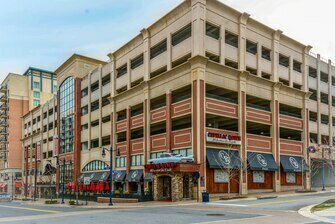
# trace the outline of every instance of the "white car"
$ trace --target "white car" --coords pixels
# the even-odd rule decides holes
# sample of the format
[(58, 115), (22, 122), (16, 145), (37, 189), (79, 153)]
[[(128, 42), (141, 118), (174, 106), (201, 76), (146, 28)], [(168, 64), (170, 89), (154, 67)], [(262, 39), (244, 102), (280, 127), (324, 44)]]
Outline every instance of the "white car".
[(173, 162), (176, 163), (194, 163), (194, 159), (193, 155), (187, 156), (185, 157), (179, 154), (168, 153), (164, 153), (158, 158), (148, 160), (148, 163), (151, 164), (157, 164)]

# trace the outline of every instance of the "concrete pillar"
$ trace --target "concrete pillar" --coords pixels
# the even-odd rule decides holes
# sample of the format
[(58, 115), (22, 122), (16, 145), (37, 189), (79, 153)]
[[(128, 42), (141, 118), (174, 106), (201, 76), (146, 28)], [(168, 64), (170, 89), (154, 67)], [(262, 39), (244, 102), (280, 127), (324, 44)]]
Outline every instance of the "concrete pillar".
[(220, 63), (223, 65), (225, 65), (225, 45), (226, 47), (225, 40), (225, 27), (223, 23), (220, 27), (220, 40), (219, 38), (220, 46)]
[[(310, 144), (309, 135), (309, 111), (308, 106), (309, 98), (310, 94), (308, 92), (305, 96), (305, 99), (303, 99), (303, 114), (302, 112), (303, 117), (302, 117), (304, 122), (303, 123), (303, 134), (302, 132), (303, 138), (302, 137), (303, 145), (303, 155), (302, 155), (308, 165), (310, 164), (310, 160), (309, 155), (307, 152), (307, 148)], [(306, 172), (304, 176), (302, 177), (304, 182), (304, 185), (305, 189), (309, 190), (311, 189), (311, 185), (310, 172)]]
[(171, 116), (172, 106), (172, 94), (170, 90), (168, 90), (166, 94), (166, 142), (166, 147), (168, 152), (171, 152), (171, 144), (172, 136), (171, 138), (172, 130), (172, 120)]
[[(273, 85), (272, 98), (271, 104), (272, 120), (271, 132), (272, 142), (272, 151), (275, 161), (280, 168), (280, 141), (279, 133), (280, 135), (279, 124), (279, 103), (278, 98), (280, 90), (280, 88), (282, 85), (281, 83), (277, 83)], [(273, 187), (275, 192), (280, 192), (281, 190), (280, 175), (280, 169), (278, 171), (274, 173), (274, 185)]]
[(262, 67), (261, 69), (262, 61), (262, 47), (261, 43), (258, 43), (257, 46), (257, 56), (256, 54), (257, 60), (257, 76), (260, 77), (261, 77), (262, 73)]
[[(247, 143), (246, 124), (246, 84), (247, 86), (246, 80), (248, 73), (246, 72), (241, 72), (239, 77), (238, 90), (238, 106), (239, 104), (238, 111), (238, 124), (239, 136), (241, 137), (240, 156), (241, 162), (242, 160), (243, 167), (247, 167), (247, 146), (246, 141)], [(242, 168), (240, 171), (240, 194), (242, 195), (246, 195), (248, 191), (247, 186), (247, 171)]]
[(277, 82), (279, 81), (278, 67), (279, 61), (279, 51), (280, 41), (280, 37), (282, 33), (282, 31), (281, 30), (277, 30), (273, 33), (272, 42), (271, 60), (272, 66), (272, 81)]
[(321, 73), (321, 65), (320, 67), (321, 59), (320, 54), (317, 54), (317, 67), (316, 65), (317, 73), (317, 78), (316, 76), (317, 82), (317, 135), (318, 135), (317, 139), (317, 143), (320, 144), (321, 144), (321, 112), (320, 108), (321, 104), (321, 95), (320, 91), (321, 87), (320, 81)]
[(333, 145), (332, 137), (333, 135), (332, 118), (332, 64), (331, 60), (328, 60), (328, 81), (329, 79), (328, 86), (328, 108), (329, 122), (328, 126), (329, 130), (329, 145)]
[(148, 81), (150, 78), (150, 34), (148, 30), (146, 29), (142, 29), (141, 32), (143, 39), (143, 58), (144, 70), (143, 79), (144, 81)]
[(206, 0), (191, 0), (191, 4), (192, 10), (191, 14), (192, 18), (192, 57), (196, 56), (197, 55), (205, 56), (205, 36), (206, 16)]
[(238, 52), (239, 50), (238, 59), (238, 66), (239, 70), (244, 71), (246, 68), (246, 45), (247, 27), (247, 22), (250, 16), (250, 15), (244, 12), (240, 17), (239, 20), (239, 45)]
[(289, 86), (293, 88), (293, 74), (294, 76), (293, 71), (293, 58), (291, 55), (289, 58), (289, 68), (288, 66), (289, 72)]

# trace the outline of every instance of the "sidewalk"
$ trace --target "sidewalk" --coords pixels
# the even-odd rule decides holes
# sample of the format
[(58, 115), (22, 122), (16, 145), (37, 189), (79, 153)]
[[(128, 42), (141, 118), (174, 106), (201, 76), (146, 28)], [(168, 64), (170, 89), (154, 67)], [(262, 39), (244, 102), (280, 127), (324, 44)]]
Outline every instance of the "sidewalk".
[(335, 208), (332, 208), (317, 212), (312, 213), (311, 210), (316, 204), (315, 205), (311, 205), (303, 208), (298, 211), (299, 214), (308, 218), (322, 222), (329, 223), (335, 223)]

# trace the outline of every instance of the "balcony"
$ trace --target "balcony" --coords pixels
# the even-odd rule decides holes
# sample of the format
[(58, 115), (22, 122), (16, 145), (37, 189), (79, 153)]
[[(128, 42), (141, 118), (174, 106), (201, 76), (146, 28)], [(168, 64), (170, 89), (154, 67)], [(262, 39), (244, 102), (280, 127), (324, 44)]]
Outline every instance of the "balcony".
[(272, 153), (272, 138), (270, 137), (257, 135), (251, 134), (247, 134), (247, 150), (252, 151), (263, 152)]
[(189, 128), (187, 129), (186, 129), (175, 131), (172, 132), (172, 148), (187, 148), (192, 147), (192, 133), (190, 128)]
[(151, 112), (151, 123), (159, 122), (165, 120), (166, 118), (166, 106), (159, 108), (151, 111), (150, 114)]
[(4, 85), (0, 87), (0, 92), (2, 93), (6, 93), (7, 91), (7, 87), (8, 86)]
[(175, 117), (180, 116), (191, 113), (191, 100), (190, 98), (172, 104), (172, 117)]
[(8, 117), (7, 112), (7, 111), (0, 113), (0, 118), (7, 118)]
[(150, 140), (151, 147), (151, 151), (159, 151), (166, 150), (166, 144), (167, 142), (166, 135), (165, 133), (163, 134), (158, 134), (150, 137), (151, 141)]
[(131, 140), (131, 153), (143, 153), (144, 149), (144, 142), (143, 138), (141, 138), (137, 139)]
[(283, 115), (285, 114), (280, 114), (280, 127), (288, 128), (289, 129), (302, 130), (303, 128), (303, 120), (300, 118), (295, 117), (291, 116)]
[(143, 113), (138, 115), (137, 115), (133, 117), (131, 117), (131, 122), (130, 120), (131, 128), (135, 128), (143, 126)]
[(116, 131), (117, 133), (120, 132), (126, 131), (127, 127), (127, 121), (125, 118), (124, 120), (118, 121), (116, 124)]
[(206, 112), (209, 113), (227, 117), (232, 117), (237, 118), (238, 116), (238, 105), (233, 103), (228, 103), (230, 102), (215, 99), (206, 97)]
[(280, 153), (283, 154), (301, 154), (302, 152), (303, 147), (303, 143), (300, 141), (291, 140), (285, 139), (280, 139)]
[[(261, 109), (255, 108), (255, 105), (250, 106), (251, 105), (247, 103), (247, 120), (255, 122), (257, 122), (269, 124), (271, 125), (272, 121), (272, 115), (270, 111), (264, 110), (267, 108), (263, 108)], [(257, 105), (256, 105), (257, 107), (261, 107)]]

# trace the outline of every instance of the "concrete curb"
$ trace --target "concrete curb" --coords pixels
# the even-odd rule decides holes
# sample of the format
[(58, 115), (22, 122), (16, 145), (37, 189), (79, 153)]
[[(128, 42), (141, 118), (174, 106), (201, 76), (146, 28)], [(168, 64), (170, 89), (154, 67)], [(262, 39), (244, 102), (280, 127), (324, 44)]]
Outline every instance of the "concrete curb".
[(335, 223), (335, 220), (334, 220), (324, 217), (319, 216), (311, 212), (311, 208), (315, 206), (316, 205), (318, 204), (313, 204), (315, 205), (312, 205), (305, 207), (302, 208), (297, 212), (301, 215), (308, 218), (319, 221), (329, 223)]

